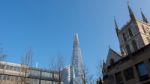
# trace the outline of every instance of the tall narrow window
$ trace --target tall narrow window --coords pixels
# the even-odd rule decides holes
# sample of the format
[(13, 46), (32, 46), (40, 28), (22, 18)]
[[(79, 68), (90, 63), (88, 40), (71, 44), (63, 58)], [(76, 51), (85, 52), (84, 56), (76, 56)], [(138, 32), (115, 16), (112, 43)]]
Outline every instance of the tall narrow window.
[(135, 41), (135, 40), (132, 41), (132, 45), (134, 49), (135, 52), (138, 48), (137, 45), (137, 43)]
[(143, 25), (142, 26), (143, 32), (146, 33), (146, 31)]
[(6, 80), (7, 78), (5, 74), (3, 77), (3, 80)]
[(134, 36), (133, 35), (133, 34), (130, 28), (128, 30), (130, 37)]
[(124, 69), (124, 74), (126, 81), (127, 81), (134, 78), (134, 75), (133, 68), (131, 67), (129, 68), (125, 70)]
[(123, 32), (123, 38), (125, 42), (127, 40), (125, 34)]
[(0, 75), (0, 81), (4, 80), (3, 79), (3, 75)]
[(123, 79), (121, 73), (122, 72), (119, 72), (115, 74), (116, 80), (116, 84), (123, 84)]
[(126, 45), (126, 49), (128, 54), (132, 53), (131, 52), (130, 46), (128, 45)]
[(4, 69), (4, 64), (1, 64), (0, 62), (0, 69)]
[(143, 62), (138, 64), (137, 63), (136, 67), (140, 81), (143, 81), (148, 79), (148, 70), (145, 64)]

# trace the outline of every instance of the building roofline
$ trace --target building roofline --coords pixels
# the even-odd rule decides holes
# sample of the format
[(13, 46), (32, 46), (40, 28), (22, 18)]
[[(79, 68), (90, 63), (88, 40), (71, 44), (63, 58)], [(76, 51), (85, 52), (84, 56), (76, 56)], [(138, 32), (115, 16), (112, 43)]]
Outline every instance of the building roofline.
[(117, 56), (122, 58), (122, 56), (111, 48), (108, 50), (110, 50), (116, 54), (117, 54)]
[(113, 67), (114, 67), (120, 63), (120, 62), (129, 60), (130, 59), (138, 54), (142, 53), (144, 51), (149, 48), (150, 48), (150, 44), (148, 44), (148, 45), (138, 50), (137, 51), (130, 54), (124, 57), (113, 64), (107, 67), (109, 68), (109, 69)]
[[(121, 27), (120, 31), (121, 31), (128, 27), (132, 22), (132, 20), (129, 20), (126, 24)], [(150, 23), (147, 23), (139, 19), (136, 19), (137, 22), (141, 22), (145, 24), (150, 26)]]
[[(29, 69), (34, 70), (45, 72), (52, 72), (57, 73), (57, 71), (55, 70), (45, 69), (41, 68), (29, 67), (27, 66)], [(14, 66), (21, 67), (21, 64), (10, 62), (4, 61), (0, 61), (0, 63), (10, 65)]]

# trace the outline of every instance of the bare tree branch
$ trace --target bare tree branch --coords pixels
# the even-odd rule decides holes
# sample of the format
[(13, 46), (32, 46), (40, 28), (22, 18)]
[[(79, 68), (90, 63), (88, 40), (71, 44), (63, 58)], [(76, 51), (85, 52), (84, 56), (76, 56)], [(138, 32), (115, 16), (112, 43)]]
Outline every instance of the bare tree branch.
[(97, 73), (98, 77), (101, 77), (102, 75), (103, 63), (103, 61), (101, 60), (98, 61), (97, 69)]
[[(3, 77), (5, 72), (5, 68), (6, 64), (4, 63), (0, 63), (0, 69), (2, 69), (2, 74), (1, 72), (0, 79), (4, 78)], [(4, 62), (7, 55), (3, 53), (3, 49), (1, 49), (0, 52), (0, 61), (3, 62)], [(0, 84), (3, 84), (2, 80), (1, 82), (0, 80)]]
[(75, 82), (74, 80), (75, 84), (82, 84), (80, 83), (85, 84), (96, 84), (94, 83), (95, 81), (93, 79), (93, 75), (90, 75), (88, 71), (88, 69), (85, 65), (82, 70), (83, 75), (82, 73), (80, 77), (81, 81), (75, 80)]
[(32, 67), (32, 60), (33, 54), (32, 49), (28, 49), (25, 54), (25, 56), (21, 57), (21, 69), (20, 73), (21, 77), (20, 75), (21, 79), (21, 84), (26, 84), (26, 80), (27, 74), (29, 70), (30, 67)]
[(63, 73), (62, 70), (63, 69), (65, 64), (64, 57), (63, 56), (59, 54), (56, 58), (57, 59), (53, 59), (51, 62), (50, 66), (50, 70), (55, 71), (59, 72), (58, 73), (59, 78), (58, 79), (58, 84), (61, 84), (62, 80)]
[(0, 61), (4, 61), (7, 55), (3, 53), (3, 48), (1, 48), (0, 53)]
[(98, 83), (96, 84), (102, 84), (102, 82), (101, 78), (103, 74), (102, 72), (103, 68), (103, 61), (101, 59), (99, 62), (98, 60), (97, 71), (98, 77), (96, 82)]

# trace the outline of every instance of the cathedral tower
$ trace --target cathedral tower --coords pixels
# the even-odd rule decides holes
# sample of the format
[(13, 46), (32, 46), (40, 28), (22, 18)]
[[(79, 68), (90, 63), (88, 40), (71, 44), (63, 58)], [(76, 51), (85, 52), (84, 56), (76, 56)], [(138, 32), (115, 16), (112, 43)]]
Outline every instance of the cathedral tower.
[(150, 23), (149, 25), (148, 21), (143, 12), (141, 12), (142, 14), (142, 19), (144, 20), (140, 20), (136, 18), (130, 6), (128, 5), (129, 14), (130, 18), (130, 21), (125, 25), (123, 27), (119, 29), (118, 25), (117, 24), (116, 19), (115, 22), (115, 26), (117, 35), (119, 40), (121, 52), (122, 55), (125, 56), (136, 51), (145, 46), (149, 44), (150, 42)]

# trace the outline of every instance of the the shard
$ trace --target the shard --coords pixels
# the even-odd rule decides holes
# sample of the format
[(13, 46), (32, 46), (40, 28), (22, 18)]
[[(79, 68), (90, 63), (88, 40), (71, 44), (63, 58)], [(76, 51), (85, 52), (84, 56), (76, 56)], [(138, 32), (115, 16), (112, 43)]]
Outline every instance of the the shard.
[(79, 34), (75, 33), (74, 38), (73, 48), (72, 59), (72, 84), (84, 84), (82, 83), (83, 69), (84, 67), (82, 58), (82, 54), (81, 53), (79, 40), (78, 35)]

